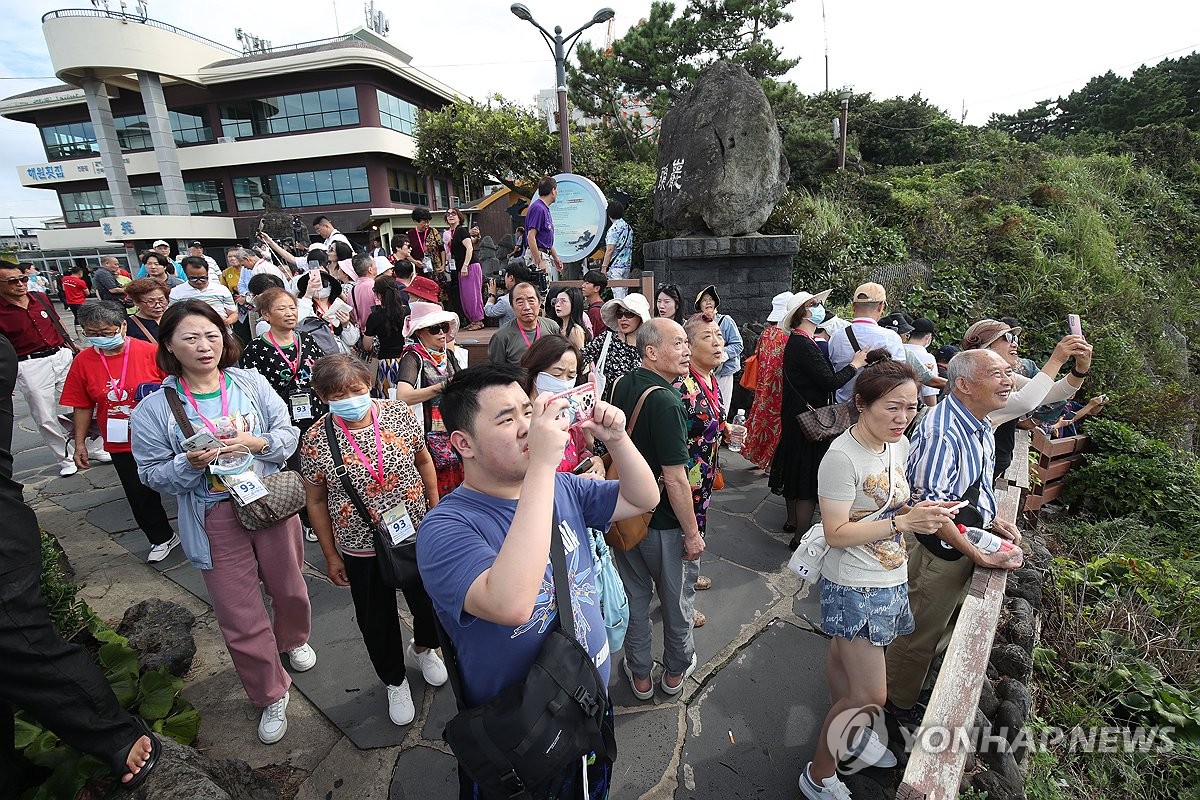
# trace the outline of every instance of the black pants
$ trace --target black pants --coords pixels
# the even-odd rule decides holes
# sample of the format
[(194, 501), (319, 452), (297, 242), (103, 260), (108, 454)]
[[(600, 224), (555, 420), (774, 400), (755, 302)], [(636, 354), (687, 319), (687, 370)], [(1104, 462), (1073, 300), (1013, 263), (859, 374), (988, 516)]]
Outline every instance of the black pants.
[(143, 484), (138, 476), (136, 463), (131, 453), (116, 452), (110, 454), (136, 522), (152, 545), (158, 545), (169, 541), (174, 535), (159, 493)]
[(83, 649), (64, 640), (53, 625), (39, 587), (41, 564), (39, 530), (35, 515), (21, 500), (21, 486), (7, 477), (0, 477), (0, 516), (5, 522), (4, 534), (0, 537), (0, 664), (0, 798), (8, 798), (16, 789), (18, 759), (14, 750), (13, 707), (20, 707), (70, 746), (99, 758), (120, 774), (125, 773), (124, 760), (130, 746), (143, 734), (141, 727), (119, 705), (102, 672)]
[[(406, 640), (401, 629), (394, 589), (384, 584), (375, 557), (343, 555), (355, 610), (355, 615), (373, 666), (382, 682), (393, 686), (401, 684), (405, 678), (404, 652)], [(416, 646), (434, 648), (439, 646), (434, 619), (433, 604), (424, 588), (414, 590), (401, 590), (414, 617), (414, 642)]]

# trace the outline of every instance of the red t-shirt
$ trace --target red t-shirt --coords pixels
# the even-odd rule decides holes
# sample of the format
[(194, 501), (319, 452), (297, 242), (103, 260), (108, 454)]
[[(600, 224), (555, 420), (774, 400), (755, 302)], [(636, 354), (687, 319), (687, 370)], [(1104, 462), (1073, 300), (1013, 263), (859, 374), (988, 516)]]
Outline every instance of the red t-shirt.
[(65, 302), (69, 305), (79, 305), (86, 302), (87, 285), (85, 281), (76, 275), (67, 275), (62, 278), (62, 283), (65, 295)]
[[(82, 350), (75, 358), (68, 373), (60, 402), (66, 407), (98, 409), (97, 418), (107, 452), (130, 452), (129, 417), (135, 404), (134, 396), (138, 385), (148, 382), (160, 383), (164, 376), (155, 363), (156, 346), (145, 341), (126, 337), (126, 351), (114, 356), (105, 356), (92, 347)], [(126, 352), (128, 360), (123, 384), (121, 378)]]

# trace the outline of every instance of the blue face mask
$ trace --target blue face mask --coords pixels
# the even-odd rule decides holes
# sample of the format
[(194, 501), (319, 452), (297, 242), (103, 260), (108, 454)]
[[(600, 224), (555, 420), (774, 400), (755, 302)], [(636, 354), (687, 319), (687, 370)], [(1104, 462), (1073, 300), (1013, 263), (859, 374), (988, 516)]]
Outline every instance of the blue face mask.
[(96, 337), (92, 336), (85, 337), (89, 344), (101, 350), (110, 350), (118, 348), (123, 344), (125, 337), (123, 334), (115, 334), (111, 336)]
[(810, 307), (809, 321), (815, 325), (821, 324), (826, 318), (826, 312), (823, 306), (819, 305), (815, 305)]
[(331, 413), (344, 420), (358, 422), (366, 416), (370, 409), (372, 401), (369, 393), (331, 401), (328, 403)]

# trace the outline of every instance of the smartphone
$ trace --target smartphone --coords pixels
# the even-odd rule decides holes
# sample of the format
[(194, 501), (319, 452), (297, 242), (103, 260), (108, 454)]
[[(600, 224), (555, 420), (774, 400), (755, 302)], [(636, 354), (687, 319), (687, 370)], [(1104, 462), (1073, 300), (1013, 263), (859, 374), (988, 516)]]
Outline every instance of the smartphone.
[(580, 461), (578, 465), (573, 470), (573, 474), (577, 475), (581, 475), (590, 471), (594, 464), (594, 457), (589, 457)]
[(562, 412), (569, 418), (569, 424), (573, 425), (591, 419), (594, 414), (597, 396), (595, 385), (589, 382), (552, 396), (548, 402), (553, 402), (560, 399), (565, 399), (568, 403), (568, 407)]
[(1071, 335), (1082, 335), (1080, 315), (1075, 314), (1068, 314), (1067, 321), (1068, 333)]
[(220, 441), (209, 430), (202, 430), (184, 439), (181, 443), (184, 449), (190, 452), (218, 449), (222, 447)]

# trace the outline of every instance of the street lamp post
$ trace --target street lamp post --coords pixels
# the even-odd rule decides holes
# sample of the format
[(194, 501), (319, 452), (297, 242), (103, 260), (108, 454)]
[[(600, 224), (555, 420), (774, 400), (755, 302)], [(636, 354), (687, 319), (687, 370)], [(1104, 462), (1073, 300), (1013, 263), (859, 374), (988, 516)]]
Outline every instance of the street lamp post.
[(847, 86), (842, 89), (839, 93), (840, 104), (839, 149), (838, 170), (844, 170), (846, 161), (847, 137), (848, 105), (849, 101), (852, 95), (851, 89)]
[(530, 23), (540, 32), (553, 53), (555, 60), (561, 159), (563, 173), (572, 172), (572, 166), (568, 122), (565, 62), (575, 41), (582, 32), (593, 25), (606, 22), (615, 16), (615, 11), (607, 7), (598, 10), (590, 21), (568, 35), (563, 35), (561, 26), (555, 26), (553, 36), (534, 19), (529, 9), (521, 3), (514, 3), (509, 9), (516, 17)]

